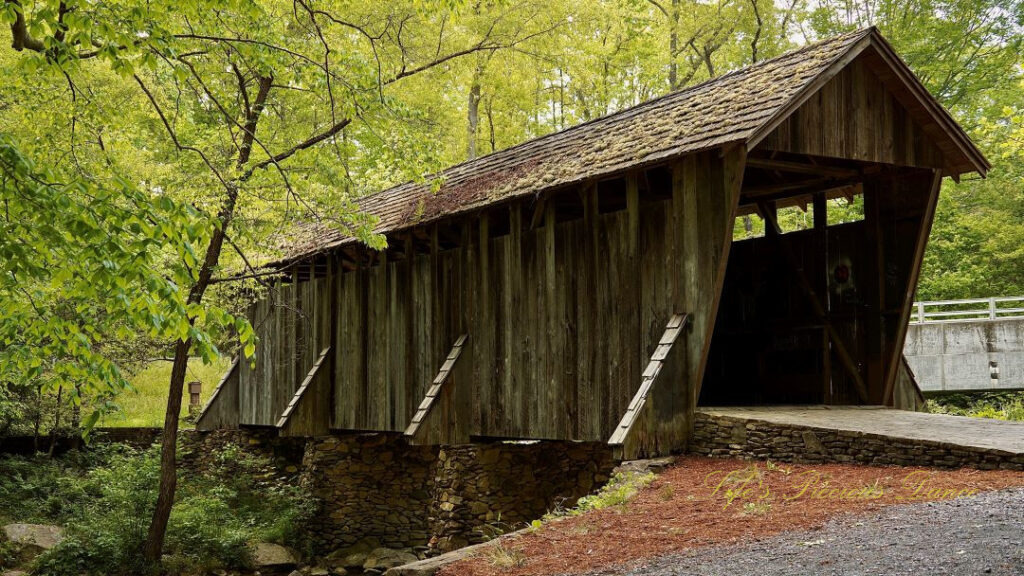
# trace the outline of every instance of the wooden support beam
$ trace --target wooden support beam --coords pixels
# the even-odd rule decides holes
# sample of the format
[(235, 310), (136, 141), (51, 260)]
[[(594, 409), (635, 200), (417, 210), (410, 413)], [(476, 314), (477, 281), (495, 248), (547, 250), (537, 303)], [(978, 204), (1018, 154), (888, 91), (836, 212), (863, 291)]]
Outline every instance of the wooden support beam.
[(641, 375), (641, 383), (630, 403), (611, 436), (608, 443), (617, 454), (621, 454), (624, 450), (628, 452), (628, 443), (635, 424), (641, 415), (651, 410), (648, 400), (652, 388), (674, 344), (686, 326), (688, 315), (684, 313), (677, 313), (672, 315), (660, 340), (645, 369)]
[(541, 196), (535, 202), (532, 216), (530, 222), (529, 229), (532, 230), (538, 228), (546, 220), (547, 206), (548, 202), (546, 196)]
[(866, 381), (869, 398), (872, 403), (883, 403), (885, 378), (883, 324), (882, 312), (885, 308), (886, 257), (885, 243), (881, 220), (881, 194), (891, 192), (891, 188), (880, 189), (878, 181), (865, 188), (864, 203), (864, 251), (867, 274), (861, 293), (865, 318), (866, 345), (862, 357), (865, 363)]
[(761, 201), (757, 203), (758, 208), (758, 212), (765, 223), (765, 236), (770, 237), (782, 234), (781, 229), (777, 222), (777, 205), (773, 202), (765, 201)]
[(216, 429), (236, 429), (239, 425), (240, 410), (239, 403), (239, 359), (236, 357), (220, 381), (202, 410), (196, 422), (196, 431), (208, 431)]
[[(825, 193), (814, 194), (813, 200), (813, 233), (815, 238), (814, 247), (819, 273), (814, 286), (816, 292), (822, 295), (826, 300), (823, 306), (826, 316), (828, 316), (830, 308), (828, 301), (828, 262), (827, 197)], [(831, 344), (828, 330), (822, 327), (822, 401), (826, 404), (831, 404)]]
[(276, 426), (282, 436), (317, 436), (326, 434), (329, 430), (331, 407), (329, 400), (330, 388), (330, 380), (327, 368), (330, 346), (321, 351), (318, 358), (309, 371), (278, 420)]
[[(898, 322), (899, 329), (896, 340), (890, 349), (895, 354), (902, 354), (908, 325), (925, 250), (934, 219), (939, 193), (941, 187), (942, 173), (938, 170), (933, 170), (927, 205), (921, 221), (911, 262), (909, 277), (905, 289)], [(883, 393), (883, 404), (892, 405), (894, 389), (898, 366), (897, 362), (890, 360), (885, 379), (885, 385)]]
[(813, 178), (790, 182), (785, 182), (744, 188), (742, 192), (741, 203), (746, 203), (764, 200), (779, 200), (794, 196), (813, 193), (858, 185), (863, 181), (863, 177), (843, 179), (831, 178)]
[(792, 173), (807, 174), (839, 178), (856, 178), (860, 172), (856, 169), (828, 166), (809, 163), (803, 163), (791, 161), (777, 160), (763, 158), (749, 157), (746, 162), (747, 167), (768, 170), (776, 170), (781, 172)]
[[(797, 277), (799, 286), (810, 304), (813, 312), (819, 322), (823, 324), (828, 332), (833, 346), (842, 364), (853, 378), (861, 401), (868, 402), (868, 393), (863, 379), (853, 359), (842, 340), (841, 336), (830, 321), (812, 286), (799, 266), (796, 257), (788, 243), (780, 237), (777, 244), (781, 247), (788, 264)], [(766, 229), (770, 226), (777, 234), (781, 235), (781, 229), (774, 214), (765, 208), (763, 212), (765, 216)]]
[[(455, 342), (405, 431), (404, 436), (414, 444), (421, 444), (433, 442), (439, 443), (451, 441), (451, 430), (454, 426), (454, 422), (445, 422), (446, 419), (438, 417), (435, 407), (444, 392), (449, 400), (453, 397), (443, 385), (448, 381), (457, 361), (461, 355), (465, 344), (468, 338), (468, 334), (463, 334)], [(433, 425), (424, 426), (424, 422), (434, 412), (434, 420)]]

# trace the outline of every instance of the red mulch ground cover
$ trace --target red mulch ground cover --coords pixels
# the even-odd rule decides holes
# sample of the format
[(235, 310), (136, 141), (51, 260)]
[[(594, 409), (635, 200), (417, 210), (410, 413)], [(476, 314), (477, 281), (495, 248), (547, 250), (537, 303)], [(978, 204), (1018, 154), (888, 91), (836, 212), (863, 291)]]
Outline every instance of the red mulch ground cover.
[(508, 568), (498, 567), (486, 552), (448, 566), (438, 573), (442, 576), (533, 576), (579, 572), (607, 567), (694, 547), (757, 539), (790, 530), (815, 528), (839, 514), (865, 512), (889, 505), (971, 496), (971, 491), (980, 492), (1024, 485), (1024, 472), (933, 469), (830, 464), (811, 465), (781, 464), (685, 456), (624, 506), (593, 511), (580, 516), (556, 520), (531, 533), (501, 541), (503, 548), (520, 552), (521, 565)]

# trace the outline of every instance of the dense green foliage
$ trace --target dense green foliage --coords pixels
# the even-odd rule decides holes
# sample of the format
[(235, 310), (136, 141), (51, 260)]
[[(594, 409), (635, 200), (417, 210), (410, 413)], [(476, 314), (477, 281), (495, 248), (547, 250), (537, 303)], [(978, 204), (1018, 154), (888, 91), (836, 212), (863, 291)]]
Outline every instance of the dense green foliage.
[(934, 397), (928, 399), (927, 405), (929, 412), (955, 415), (1018, 421), (1024, 421), (1024, 392), (988, 392), (979, 394), (953, 394)]
[[(145, 573), (139, 554), (155, 499), (159, 462), (154, 453), (114, 447), (99, 447), (86, 452), (74, 451), (56, 459), (13, 457), (0, 458), (0, 521), (55, 523), (67, 526), (67, 540), (38, 560), (39, 572), (51, 575), (109, 575)], [(214, 469), (200, 474), (185, 474), (169, 527), (164, 570), (174, 574), (221, 568), (241, 568), (250, 564), (253, 544), (263, 541), (302, 546), (295, 531), (312, 512), (314, 504), (295, 488), (271, 476), (269, 461), (227, 448), (216, 456)]]

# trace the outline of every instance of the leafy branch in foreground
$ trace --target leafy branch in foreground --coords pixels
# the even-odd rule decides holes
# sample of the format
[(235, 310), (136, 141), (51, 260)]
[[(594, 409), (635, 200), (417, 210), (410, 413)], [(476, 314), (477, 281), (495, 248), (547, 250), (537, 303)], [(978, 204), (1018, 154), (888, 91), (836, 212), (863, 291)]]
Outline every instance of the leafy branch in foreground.
[[(157, 339), (191, 338), (201, 356), (210, 360), (218, 354), (210, 334), (232, 329), (251, 335), (246, 323), (215, 307), (203, 309), (188, 305), (180, 286), (188, 285), (197, 268), (195, 246), (204, 243), (213, 226), (190, 206), (142, 190), (119, 178), (102, 184), (40, 166), (22, 153), (11, 137), (0, 136), (0, 382), (37, 382), (43, 390), (62, 388), (72, 402), (79, 405), (84, 397), (114, 393), (127, 386), (119, 368), (106, 351), (112, 340), (129, 340), (144, 335)], [(85, 419), (86, 430), (100, 417), (98, 410)], [(202, 327), (193, 325), (198, 316), (204, 320)], [(176, 264), (166, 265), (170, 251)]]

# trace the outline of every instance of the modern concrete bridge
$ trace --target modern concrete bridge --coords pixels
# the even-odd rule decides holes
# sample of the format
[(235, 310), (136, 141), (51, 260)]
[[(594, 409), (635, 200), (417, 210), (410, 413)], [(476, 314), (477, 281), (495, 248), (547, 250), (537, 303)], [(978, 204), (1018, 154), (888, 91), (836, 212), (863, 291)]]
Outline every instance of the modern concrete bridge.
[(951, 392), (1024, 390), (1024, 297), (995, 298), (916, 303), (904, 346), (904, 354), (922, 392)]

